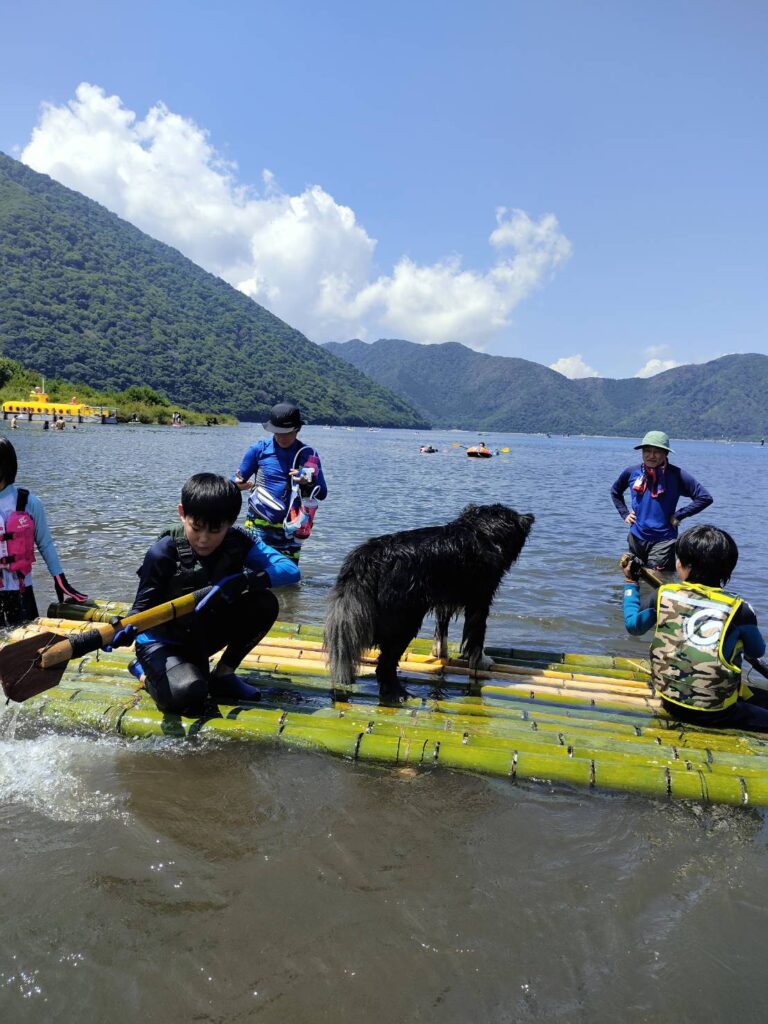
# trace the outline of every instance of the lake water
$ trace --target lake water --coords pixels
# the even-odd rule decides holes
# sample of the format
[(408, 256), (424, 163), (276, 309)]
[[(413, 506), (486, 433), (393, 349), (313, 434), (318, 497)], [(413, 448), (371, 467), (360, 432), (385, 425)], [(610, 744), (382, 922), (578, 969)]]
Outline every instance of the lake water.
[[(0, 946), (0, 1014), (3, 1021), (322, 1022), (448, 1022), (764, 1020), (768, 839), (764, 813), (507, 782), (438, 770), (403, 771), (253, 745), (215, 746), (11, 732), (11, 709), (0, 713), (0, 880), (4, 940)], [(555, 650), (643, 653), (647, 643), (623, 634), (619, 559), (627, 531), (610, 503), (609, 484), (634, 457), (629, 439), (484, 434), (487, 444), (511, 451), (489, 460), (469, 460), (460, 446), (478, 441), (470, 433), (307, 429), (301, 435), (320, 450), (330, 490), (302, 556), (303, 585), (281, 595), (282, 619), (319, 622), (340, 560), (350, 547), (373, 534), (445, 521), (469, 502), (503, 501), (537, 517), (528, 545), (499, 592), (489, 626), (489, 641)], [(215, 429), (88, 426), (58, 434), (4, 424), (19, 453), (19, 482), (43, 497), (69, 579), (91, 595), (132, 599), (137, 565), (151, 541), (172, 518), (182, 482), (195, 471), (231, 473), (260, 430), (254, 425)], [(699, 518), (729, 528), (742, 550), (732, 586), (750, 598), (763, 625), (768, 621), (768, 554), (761, 540), (768, 449), (744, 445), (673, 441), (677, 460), (712, 491), (716, 504)], [(54, 595), (44, 565), (35, 569), (40, 608)], [(418, 445), (429, 439), (439, 454), (418, 455)]]

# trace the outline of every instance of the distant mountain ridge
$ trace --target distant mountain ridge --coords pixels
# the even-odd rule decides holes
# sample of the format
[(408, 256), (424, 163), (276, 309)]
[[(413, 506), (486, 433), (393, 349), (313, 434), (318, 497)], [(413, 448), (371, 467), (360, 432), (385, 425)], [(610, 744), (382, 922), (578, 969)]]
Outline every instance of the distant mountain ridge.
[(398, 339), (382, 339), (371, 344), (356, 340), (324, 346), (403, 398), (436, 427), (502, 431), (603, 434), (641, 436), (649, 429), (663, 429), (675, 437), (754, 439), (768, 435), (768, 356), (758, 354), (728, 355), (707, 363), (681, 366), (649, 378), (612, 379), (594, 378), (571, 380), (541, 364), (524, 359), (483, 354), (456, 343), (421, 345)]
[(173, 401), (193, 409), (227, 412), (244, 419), (261, 419), (273, 403), (288, 398), (297, 401), (309, 422), (411, 427), (427, 425), (407, 403), (314, 343), (222, 280), (201, 269), (172, 248), (153, 239), (94, 202), (0, 153), (0, 352), (48, 378), (59, 377), (105, 389), (121, 390), (133, 385), (149, 385)]

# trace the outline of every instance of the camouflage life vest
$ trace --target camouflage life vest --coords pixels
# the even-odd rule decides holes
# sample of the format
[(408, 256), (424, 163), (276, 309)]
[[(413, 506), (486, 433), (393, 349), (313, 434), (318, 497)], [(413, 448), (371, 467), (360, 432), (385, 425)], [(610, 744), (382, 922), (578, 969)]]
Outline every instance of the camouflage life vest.
[(723, 655), (723, 641), (728, 627), (743, 601), (719, 589), (697, 584), (670, 584), (659, 588), (657, 599), (657, 626), (650, 653), (652, 680), (661, 697), (673, 703), (703, 711), (720, 711), (734, 703), (739, 695), (740, 669), (738, 665), (728, 662)]

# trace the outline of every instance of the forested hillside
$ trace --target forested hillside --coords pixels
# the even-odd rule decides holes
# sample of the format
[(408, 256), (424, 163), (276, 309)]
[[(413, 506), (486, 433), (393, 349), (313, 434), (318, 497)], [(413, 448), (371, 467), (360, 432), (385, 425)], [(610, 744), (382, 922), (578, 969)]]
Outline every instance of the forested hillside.
[(571, 380), (542, 365), (527, 360), (478, 353), (460, 344), (420, 345), (401, 340), (386, 339), (368, 345), (358, 340), (324, 346), (405, 399), (436, 426), (473, 429), (602, 434), (639, 436), (652, 427), (663, 429), (676, 437), (757, 438), (768, 435), (768, 356), (757, 354), (731, 355), (703, 364), (681, 366), (649, 378)]
[(88, 199), (0, 153), (0, 352), (47, 377), (59, 377), (109, 391), (147, 384), (173, 401), (189, 408), (232, 413), (242, 419), (261, 419), (272, 404), (287, 397), (297, 401), (310, 422), (414, 426), (425, 423), (405, 402), (308, 339), (226, 283), (202, 270), (175, 250), (155, 240)]

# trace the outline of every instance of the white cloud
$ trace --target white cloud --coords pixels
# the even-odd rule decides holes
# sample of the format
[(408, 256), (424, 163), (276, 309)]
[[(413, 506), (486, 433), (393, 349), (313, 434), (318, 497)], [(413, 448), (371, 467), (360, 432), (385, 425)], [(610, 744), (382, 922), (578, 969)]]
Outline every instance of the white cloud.
[(638, 378), (647, 378), (680, 365), (677, 361), (671, 359), (667, 360), (663, 360), (658, 358), (650, 358), (647, 362), (634, 376)]
[(554, 363), (550, 364), (549, 368), (571, 379), (578, 379), (590, 377), (598, 377), (601, 375), (586, 363), (580, 353), (575, 355), (561, 358)]
[(552, 213), (534, 221), (525, 211), (499, 207), (489, 240), (493, 262), (489, 270), (464, 269), (458, 255), (424, 266), (402, 256), (389, 274), (373, 275), (374, 241), (357, 221), (354, 211), (339, 203), (319, 185), (308, 187), (299, 195), (286, 195), (266, 170), (259, 190), (244, 186), (236, 177), (236, 166), (220, 157), (202, 128), (158, 102), (141, 121), (117, 96), (107, 96), (101, 88), (84, 83), (77, 88), (75, 98), (64, 106), (46, 105), (21, 158), (29, 166), (98, 201), (154, 237), (176, 247), (200, 265), (231, 283), (316, 340), (343, 336), (371, 337), (396, 333), (415, 341), (432, 342), (454, 340), (481, 346), (509, 323), (513, 309), (568, 259), (572, 248)]

